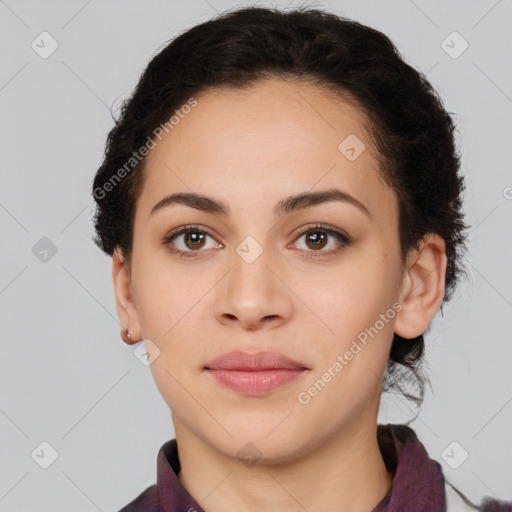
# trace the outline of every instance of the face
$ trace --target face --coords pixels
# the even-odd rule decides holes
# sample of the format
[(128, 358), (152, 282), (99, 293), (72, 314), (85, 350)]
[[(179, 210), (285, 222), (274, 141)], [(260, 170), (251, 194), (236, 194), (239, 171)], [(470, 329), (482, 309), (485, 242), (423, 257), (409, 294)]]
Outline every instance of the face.
[[(381, 379), (387, 362), (398, 312), (402, 277), (399, 253), (397, 204), (394, 192), (378, 177), (378, 165), (359, 109), (309, 83), (269, 80), (246, 90), (211, 90), (195, 97), (197, 104), (156, 145), (147, 156), (144, 185), (136, 206), (132, 262), (127, 277), (131, 299), (122, 306), (130, 312), (125, 318), (132, 332), (158, 346), (160, 353), (150, 367), (157, 386), (171, 410), (176, 431), (194, 435), (232, 457), (249, 440), (271, 461), (304, 453), (335, 434), (363, 421), (375, 424), (381, 389)], [(240, 392), (220, 384), (205, 367), (213, 359), (232, 350), (279, 352), (308, 368), (291, 381), (259, 396)], [(226, 212), (203, 210), (177, 201), (152, 211), (166, 196), (178, 193), (203, 195), (225, 205)], [(323, 200), (284, 201), (291, 196), (320, 193), (329, 190), (340, 191)], [(192, 224), (189, 233), (177, 233)]]

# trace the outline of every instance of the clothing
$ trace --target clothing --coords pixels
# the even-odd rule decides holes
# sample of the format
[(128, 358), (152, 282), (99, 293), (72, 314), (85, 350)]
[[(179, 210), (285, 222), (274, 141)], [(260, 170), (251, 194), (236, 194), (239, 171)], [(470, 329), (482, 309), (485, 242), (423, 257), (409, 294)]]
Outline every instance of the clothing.
[[(392, 485), (387, 494), (371, 512), (458, 512), (476, 510), (483, 512), (512, 512), (512, 502), (499, 502), (488, 498), (477, 508), (470, 508), (445, 479), (441, 466), (438, 462), (429, 458), (425, 448), (411, 428), (405, 425), (377, 425), (377, 439), (386, 466), (394, 475)], [(149, 487), (134, 500), (118, 512), (205, 512), (182, 485), (177, 476), (181, 468), (176, 439), (172, 439), (166, 442), (159, 450), (157, 460), (157, 484)]]

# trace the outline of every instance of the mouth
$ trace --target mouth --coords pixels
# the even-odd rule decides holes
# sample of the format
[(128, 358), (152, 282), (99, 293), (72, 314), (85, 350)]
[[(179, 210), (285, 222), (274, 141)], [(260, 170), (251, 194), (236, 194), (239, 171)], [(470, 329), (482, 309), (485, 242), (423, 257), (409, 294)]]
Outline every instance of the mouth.
[(222, 355), (207, 364), (204, 368), (214, 379), (217, 383), (241, 394), (253, 396), (262, 396), (304, 375), (310, 369), (300, 363), (277, 352), (267, 352), (251, 353), (237, 351)]

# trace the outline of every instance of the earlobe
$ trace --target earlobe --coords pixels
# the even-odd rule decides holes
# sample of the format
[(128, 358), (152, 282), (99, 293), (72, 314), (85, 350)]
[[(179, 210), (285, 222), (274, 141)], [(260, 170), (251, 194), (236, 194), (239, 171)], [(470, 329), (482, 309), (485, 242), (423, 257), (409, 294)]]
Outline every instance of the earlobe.
[(425, 332), (442, 303), (444, 297), (446, 269), (447, 262), (444, 239), (435, 234), (429, 233), (421, 240), (419, 248), (411, 251), (408, 256), (399, 299), (402, 307), (396, 318), (395, 327), (395, 333), (404, 338), (409, 339), (414, 338)]
[(131, 274), (128, 266), (120, 249), (117, 246), (112, 256), (112, 275), (116, 306), (117, 313), (121, 324), (121, 337), (125, 343), (130, 345), (138, 342), (141, 337), (139, 334), (140, 329), (137, 311), (131, 289)]

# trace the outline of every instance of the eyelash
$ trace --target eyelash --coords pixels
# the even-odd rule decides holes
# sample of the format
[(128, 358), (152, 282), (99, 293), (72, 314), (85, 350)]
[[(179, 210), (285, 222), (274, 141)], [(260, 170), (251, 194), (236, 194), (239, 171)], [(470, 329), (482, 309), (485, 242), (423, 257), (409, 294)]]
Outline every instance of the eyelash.
[[(326, 227), (321, 224), (309, 225), (307, 229), (299, 233), (296, 238), (297, 239), (309, 233), (323, 232), (333, 236), (337, 239), (337, 247), (328, 251), (306, 251), (307, 255), (305, 257), (313, 259), (337, 254), (350, 244), (351, 240), (344, 234), (334, 229)], [(208, 232), (200, 228), (196, 225), (188, 225), (173, 231), (164, 237), (163, 244), (170, 246), (174, 239), (184, 234), (193, 233), (199, 233), (207, 235), (213, 238)], [(175, 253), (186, 258), (193, 258), (197, 257), (197, 253), (205, 251), (183, 251), (174, 248), (170, 248), (171, 252)]]

